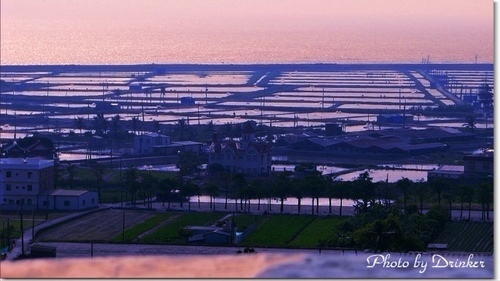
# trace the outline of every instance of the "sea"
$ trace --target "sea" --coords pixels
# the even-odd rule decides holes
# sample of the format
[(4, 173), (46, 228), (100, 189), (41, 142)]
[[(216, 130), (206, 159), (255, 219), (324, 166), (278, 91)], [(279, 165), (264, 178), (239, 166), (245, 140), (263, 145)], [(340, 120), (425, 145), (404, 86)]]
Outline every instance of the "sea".
[(397, 1), (380, 0), (374, 1), (243, 1), (239, 3), (224, 1), (70, 1), (49, 0), (45, 1), (5, 0), (1, 2), (1, 65), (83, 64), (220, 64), (335, 63), (494, 63), (494, 29), (493, 4), (488, 1), (409, 1), (403, 6)]

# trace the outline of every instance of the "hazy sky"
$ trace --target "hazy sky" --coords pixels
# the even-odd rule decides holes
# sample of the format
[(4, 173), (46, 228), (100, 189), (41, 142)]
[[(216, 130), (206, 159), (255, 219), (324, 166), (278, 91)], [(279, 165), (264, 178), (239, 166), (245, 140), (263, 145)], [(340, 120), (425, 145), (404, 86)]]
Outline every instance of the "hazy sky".
[(2, 23), (19, 20), (40, 23), (56, 19), (62, 22), (71, 23), (84, 22), (90, 24), (98, 23), (121, 24), (127, 22), (132, 25), (154, 24), (176, 22), (187, 26), (193, 24), (206, 24), (225, 28), (230, 24), (241, 24), (259, 26), (263, 24), (275, 25), (279, 27), (297, 27), (305, 23), (309, 25), (334, 24), (364, 24), (368, 23), (383, 24), (410, 24), (442, 23), (462, 25), (467, 23), (492, 30), (493, 20), (493, 0), (420, 0), (416, 1), (400, 0), (266, 0), (127, 0), (48, 0), (40, 1), (18, 0), (1, 0)]

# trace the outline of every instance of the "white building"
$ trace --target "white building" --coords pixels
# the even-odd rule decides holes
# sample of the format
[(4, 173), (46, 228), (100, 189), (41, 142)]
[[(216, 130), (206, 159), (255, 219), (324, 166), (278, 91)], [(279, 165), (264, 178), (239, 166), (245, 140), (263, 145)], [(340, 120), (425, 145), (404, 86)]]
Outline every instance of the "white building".
[(243, 173), (250, 176), (258, 176), (269, 175), (272, 161), (269, 144), (261, 142), (257, 142), (255, 138), (255, 130), (250, 121), (246, 121), (242, 127), (242, 141), (229, 141), (221, 142), (214, 138), (214, 140), (209, 148), (208, 152), (209, 154), (208, 165), (215, 164), (219, 164), (223, 166), (225, 170), (231, 173)]
[(172, 142), (169, 136), (164, 135), (156, 133), (152, 133), (148, 134), (140, 135), (134, 137), (134, 155), (144, 155), (142, 156), (151, 155), (159, 156), (162, 155), (175, 155), (180, 152), (185, 151), (190, 151), (195, 153), (199, 153), (203, 144), (199, 142), (187, 141)]
[(97, 192), (90, 191), (86, 190), (54, 190), (50, 195), (49, 208), (51, 207), (55, 210), (59, 210), (70, 211), (79, 210), (97, 207), (98, 205), (98, 196)]
[(26, 206), (26, 208), (36, 208), (39, 200), (40, 194), (50, 193), (54, 188), (54, 160), (47, 160), (35, 158), (2, 158), (0, 161), (0, 204), (3, 209), (19, 209), (21, 205)]
[(99, 201), (97, 193), (85, 190), (66, 190), (54, 189), (54, 179), (55, 173), (54, 160), (47, 160), (35, 158), (2, 158), (0, 161), (0, 208), (4, 210), (20, 210), (21, 206), (25, 210), (32, 210), (36, 209), (45, 210), (78, 210), (96, 207)]
[(169, 136), (164, 135), (156, 133), (152, 133), (148, 134), (139, 135), (134, 137), (134, 155), (150, 155), (154, 154), (156, 150), (171, 144), (171, 140)]

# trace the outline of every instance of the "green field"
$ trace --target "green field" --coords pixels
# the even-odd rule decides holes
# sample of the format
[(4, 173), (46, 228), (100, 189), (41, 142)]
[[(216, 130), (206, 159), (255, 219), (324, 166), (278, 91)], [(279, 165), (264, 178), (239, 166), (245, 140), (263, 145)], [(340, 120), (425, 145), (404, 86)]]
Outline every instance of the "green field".
[(234, 226), (238, 228), (237, 230), (238, 232), (242, 232), (244, 231), (254, 223), (259, 223), (263, 221), (264, 217), (259, 215), (241, 214), (235, 214), (234, 217)]
[(448, 222), (445, 229), (441, 234), (433, 243), (448, 244), (448, 250), (453, 251), (480, 252), (493, 252), (493, 222), (467, 222), (463, 221), (461, 222)]
[(185, 243), (185, 239), (179, 235), (179, 230), (186, 226), (208, 226), (214, 224), (228, 214), (218, 213), (198, 212), (200, 213), (181, 213), (174, 219), (170, 222), (153, 233), (144, 237), (140, 242), (143, 243), (153, 243), (151, 244), (166, 243), (170, 244), (177, 243), (181, 244)]
[(266, 215), (264, 220), (258, 225), (256, 230), (248, 236), (248, 238), (241, 244), (252, 246), (272, 246), (281, 247), (288, 246), (290, 242), (292, 242), (298, 234), (302, 231), (312, 222), (317, 218), (317, 217), (300, 215)]
[(139, 224), (134, 225), (132, 228), (125, 230), (124, 234), (118, 235), (111, 240), (113, 242), (130, 242), (136, 239), (140, 235), (152, 229), (171, 217), (174, 215), (167, 212), (167, 214), (159, 214), (154, 216)]
[(288, 246), (295, 247), (318, 247), (319, 240), (325, 240), (329, 238), (333, 235), (334, 229), (339, 224), (343, 221), (347, 219), (343, 217), (330, 216), (328, 217), (318, 217), (302, 231), (297, 235), (293, 241), (288, 244)]

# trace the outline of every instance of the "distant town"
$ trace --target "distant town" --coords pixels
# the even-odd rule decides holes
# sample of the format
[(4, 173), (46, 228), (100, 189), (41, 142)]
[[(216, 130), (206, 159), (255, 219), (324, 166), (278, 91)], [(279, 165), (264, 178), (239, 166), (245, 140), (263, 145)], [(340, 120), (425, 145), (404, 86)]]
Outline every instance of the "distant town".
[[(1, 248), (5, 259), (59, 256), (62, 251), (48, 242), (80, 242), (194, 245), (237, 246), (250, 253), (259, 247), (278, 247), (371, 252), (396, 251), (493, 252), (493, 181), (494, 89), (493, 64), (423, 64), (177, 65), (122, 65), (2, 66), (0, 77), (1, 100), (0, 115), (1, 151), (0, 168)], [(124, 217), (108, 221), (111, 232), (93, 238), (70, 235), (63, 225), (99, 214), (92, 225), (119, 210)], [(273, 225), (290, 222), (293, 237), (309, 236), (310, 240), (275, 240), (265, 225), (274, 220)], [(307, 228), (322, 225), (329, 231), (315, 233), (312, 240)], [(467, 243), (457, 241), (450, 228), (460, 228)], [(201, 219), (187, 218), (190, 214), (213, 214)]]

